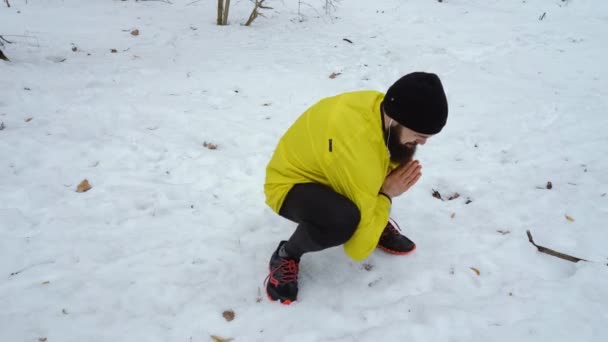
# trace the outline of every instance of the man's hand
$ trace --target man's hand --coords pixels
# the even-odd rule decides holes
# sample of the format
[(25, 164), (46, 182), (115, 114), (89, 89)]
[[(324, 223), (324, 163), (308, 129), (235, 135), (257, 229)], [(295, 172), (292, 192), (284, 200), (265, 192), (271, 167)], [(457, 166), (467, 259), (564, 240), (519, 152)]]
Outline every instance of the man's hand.
[(388, 174), (382, 187), (381, 191), (392, 198), (400, 195), (405, 192), (418, 181), (421, 176), (421, 166), (417, 160), (413, 160), (396, 168)]

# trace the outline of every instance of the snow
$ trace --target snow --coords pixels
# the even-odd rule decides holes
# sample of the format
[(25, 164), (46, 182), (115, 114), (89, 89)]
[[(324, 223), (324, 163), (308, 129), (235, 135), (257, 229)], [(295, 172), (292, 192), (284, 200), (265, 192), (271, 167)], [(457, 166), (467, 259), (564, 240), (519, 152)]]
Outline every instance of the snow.
[[(271, 8), (250, 27), (243, 27), (252, 5), (248, 1), (234, 1), (228, 27), (215, 26), (215, 1), (11, 1), (11, 9), (0, 6), (0, 34), (14, 43), (1, 48), (12, 61), (0, 64), (0, 170), (0, 341), (211, 341), (211, 334), (242, 341), (605, 341), (608, 337), (608, 255), (605, 245), (608, 240), (608, 130), (607, 3), (589, 0), (549, 1), (446, 0), (442, 2), (418, 0), (343, 1), (327, 16), (320, 0), (307, 2), (298, 15), (297, 1), (268, 1)], [(425, 174), (419, 183), (394, 203), (392, 215), (418, 247), (414, 254), (400, 258), (377, 251), (361, 264), (349, 260), (339, 247), (304, 256), (301, 266), (299, 302), (286, 307), (268, 300), (263, 290), (268, 260), (279, 240), (288, 238), (296, 225), (276, 215), (263, 204), (264, 169), (280, 136), (302, 111), (322, 97), (358, 88), (384, 90), (400, 76), (415, 70), (438, 72), (448, 93), (451, 111), (446, 128), (417, 152)], [(539, 253), (526, 239), (528, 228), (538, 244), (588, 260), (577, 264)], [(446, 197), (458, 191), (460, 198), (444, 202), (430, 196), (433, 188)], [(85, 193), (74, 192), (81, 180), (88, 179), (93, 188)], [(227, 323), (221, 312), (233, 309), (237, 318)], [(205, 142), (219, 145), (214, 151), (203, 146)]]

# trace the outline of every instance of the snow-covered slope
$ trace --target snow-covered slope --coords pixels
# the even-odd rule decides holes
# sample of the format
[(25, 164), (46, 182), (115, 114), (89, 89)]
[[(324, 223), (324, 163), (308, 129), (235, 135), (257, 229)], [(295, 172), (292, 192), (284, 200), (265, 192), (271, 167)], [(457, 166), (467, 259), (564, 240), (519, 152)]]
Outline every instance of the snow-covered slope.
[[(216, 1), (201, 1), (11, 0), (11, 9), (0, 3), (0, 35), (15, 43), (1, 48), (12, 62), (0, 62), (0, 213), (0, 341), (211, 341), (210, 334), (245, 341), (601, 341), (608, 339), (608, 229), (608, 64), (608, 3), (588, 0), (517, 1), (477, 0), (342, 0), (328, 16), (318, 0), (303, 5), (299, 16), (297, 1), (267, 1), (274, 8), (245, 28), (250, 2), (234, 1), (230, 26), (215, 26)], [(439, 73), (449, 96), (450, 116), (445, 130), (418, 151), (425, 173), (416, 187), (394, 202), (392, 215), (419, 247), (413, 255), (396, 257), (376, 252), (362, 264), (350, 261), (339, 247), (303, 257), (301, 266), (299, 302), (287, 307), (268, 301), (263, 291), (268, 259), (279, 240), (287, 238), (296, 226), (264, 206), (263, 186), (265, 166), (280, 136), (301, 112), (322, 97), (358, 88), (384, 90), (402, 74), (419, 70)], [(525, 236), (529, 228), (537, 243), (593, 262), (571, 263), (536, 251)], [(460, 193), (456, 200), (441, 201), (431, 196), (433, 188), (445, 196)], [(74, 190), (86, 178), (93, 188), (82, 194)], [(234, 309), (237, 318), (227, 323), (221, 312)]]

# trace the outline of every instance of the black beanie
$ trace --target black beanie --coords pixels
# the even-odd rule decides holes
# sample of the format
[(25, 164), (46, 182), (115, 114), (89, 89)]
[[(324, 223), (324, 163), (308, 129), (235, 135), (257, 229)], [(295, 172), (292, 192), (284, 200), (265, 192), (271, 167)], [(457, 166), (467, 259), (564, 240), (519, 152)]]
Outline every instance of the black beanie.
[(414, 72), (404, 76), (394, 83), (388, 90), (385, 96), (383, 104), (385, 114), (392, 118), (400, 124), (416, 132), (423, 134), (438, 134), (446, 123), (448, 114), (448, 108), (447, 99), (441, 82), (438, 76), (432, 73)]

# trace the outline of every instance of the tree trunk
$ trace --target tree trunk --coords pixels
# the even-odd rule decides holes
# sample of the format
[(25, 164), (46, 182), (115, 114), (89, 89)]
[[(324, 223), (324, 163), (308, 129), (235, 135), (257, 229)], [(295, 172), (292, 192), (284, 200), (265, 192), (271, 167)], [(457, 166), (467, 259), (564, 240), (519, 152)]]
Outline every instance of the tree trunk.
[(224, 12), (223, 3), (224, 0), (218, 0), (218, 8), (217, 21), (217, 25), (222, 25), (223, 13)]
[(228, 25), (228, 17), (230, 4), (230, 0), (224, 0), (226, 1), (224, 9), (223, 18), (223, 25)]

